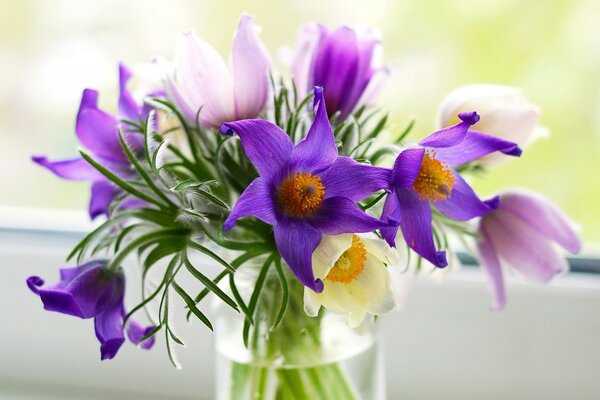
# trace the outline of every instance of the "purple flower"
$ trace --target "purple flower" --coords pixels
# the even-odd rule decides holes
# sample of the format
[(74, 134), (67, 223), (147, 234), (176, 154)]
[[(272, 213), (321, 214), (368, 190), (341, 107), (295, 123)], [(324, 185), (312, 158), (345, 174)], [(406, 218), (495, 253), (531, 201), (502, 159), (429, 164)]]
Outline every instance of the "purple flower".
[(408, 246), (437, 267), (445, 267), (447, 263), (445, 252), (436, 250), (434, 243), (432, 229), (432, 214), (430, 203), (442, 213), (455, 220), (464, 221), (483, 215), (498, 207), (498, 197), (485, 201), (480, 200), (463, 178), (452, 168), (465, 164), (477, 158), (496, 151), (509, 155), (519, 156), (522, 150), (514, 143), (468, 129), (480, 119), (476, 112), (459, 113), (460, 123), (434, 133), (421, 141), (418, 147), (406, 149), (399, 154), (395, 162), (391, 178), (391, 193), (387, 196), (382, 213), (382, 220), (393, 222), (397, 226), (381, 229), (382, 236), (391, 246), (395, 246), (395, 239), (399, 225)]
[(320, 242), (322, 234), (335, 235), (343, 233), (354, 233), (369, 232), (387, 225), (363, 212), (355, 203), (376, 191), (388, 187), (391, 171), (358, 163), (350, 158), (339, 156), (323, 99), (323, 91), (315, 87), (315, 117), (306, 138), (295, 145), (287, 134), (274, 124), (260, 119), (236, 121), (223, 124), (221, 132), (225, 134), (237, 133), (246, 154), (261, 176), (252, 182), (242, 194), (224, 224), (223, 230), (230, 230), (239, 218), (252, 215), (273, 226), (276, 245), (281, 255), (301, 282), (318, 293), (323, 290), (323, 282), (314, 278), (311, 262), (311, 255)]
[[(119, 129), (123, 130), (126, 139), (133, 149), (139, 152), (143, 151), (142, 137), (138, 133), (129, 133), (129, 126), (122, 124), (118, 118), (98, 108), (98, 92), (90, 89), (84, 89), (76, 121), (76, 134), (80, 143), (89, 150), (100, 163), (119, 175), (126, 176), (131, 175), (131, 166), (121, 147), (118, 136)], [(111, 202), (120, 192), (118, 188), (111, 183), (93, 167), (80, 157), (56, 161), (50, 161), (44, 156), (35, 156), (31, 159), (36, 163), (46, 168), (63, 179), (78, 181), (88, 181), (92, 182), (89, 215), (93, 219), (100, 215), (108, 215), (108, 209)], [(127, 88), (127, 82), (131, 77), (131, 73), (124, 64), (119, 64), (119, 71), (119, 113), (122, 118), (136, 122), (143, 121), (148, 117), (150, 110), (148, 106), (136, 103)]]
[(253, 17), (244, 13), (240, 19), (233, 42), (230, 67), (228, 67), (223, 59), (214, 48), (191, 32), (182, 33), (177, 41), (175, 55), (175, 78), (168, 80), (170, 96), (187, 119), (195, 123), (198, 111), (201, 111), (198, 118), (201, 125), (207, 127), (219, 127), (223, 122), (232, 120), (257, 117), (264, 109), (269, 93), (270, 84), (269, 80), (270, 60), (265, 48), (258, 36), (257, 30), (253, 24)]
[(479, 227), (480, 239), (478, 243), (478, 251), (482, 267), (486, 274), (494, 300), (492, 307), (496, 309), (504, 308), (506, 301), (503, 272), (503, 267), (510, 266), (527, 278), (535, 281), (546, 282), (568, 268), (567, 262), (560, 254), (555, 243), (571, 253), (578, 253), (581, 248), (581, 242), (572, 223), (561, 211), (558, 207), (539, 195), (511, 192), (500, 195), (500, 208), (482, 217)]
[(315, 86), (323, 86), (325, 94), (325, 102), (330, 115), (340, 111), (339, 119), (344, 120), (358, 105), (368, 103), (378, 91), (388, 74), (387, 69), (376, 66), (375, 59), (376, 50), (380, 47), (380, 41), (372, 31), (359, 32), (347, 27), (341, 27), (333, 31), (322, 25), (311, 24), (304, 27), (300, 32), (292, 67), (294, 79), (301, 95), (306, 93)]
[[(60, 270), (61, 281), (53, 285), (44, 286), (44, 281), (35, 275), (27, 279), (27, 284), (34, 293), (40, 296), (46, 310), (53, 311), (85, 319), (94, 318), (96, 336), (100, 342), (101, 359), (112, 359), (124, 342), (123, 321), (125, 314), (123, 302), (124, 298), (125, 280), (122, 271), (114, 272), (106, 269), (106, 260), (94, 260), (76, 267)], [(134, 343), (145, 349), (151, 348), (154, 342), (154, 338), (149, 338), (140, 344), (140, 340), (154, 327), (145, 328), (132, 321), (127, 323), (125, 328), (128, 338)]]

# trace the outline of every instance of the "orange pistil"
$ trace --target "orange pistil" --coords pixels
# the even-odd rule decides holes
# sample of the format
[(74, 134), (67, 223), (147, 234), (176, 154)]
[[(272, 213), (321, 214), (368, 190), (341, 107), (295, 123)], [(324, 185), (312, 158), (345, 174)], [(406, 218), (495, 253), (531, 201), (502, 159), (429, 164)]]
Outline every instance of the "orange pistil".
[(319, 209), (323, 202), (325, 194), (325, 188), (320, 178), (310, 173), (303, 172), (293, 174), (284, 179), (279, 188), (278, 193), (279, 200), (282, 207), (286, 214), (296, 218), (305, 217), (312, 215)]
[(350, 248), (348, 248), (336, 262), (333, 267), (329, 272), (325, 279), (334, 282), (348, 283), (356, 279), (363, 271), (365, 267), (366, 255), (366, 250), (364, 244), (357, 235), (352, 235), (352, 244)]
[(446, 164), (436, 159), (433, 151), (427, 150), (423, 157), (419, 173), (413, 185), (413, 189), (419, 194), (421, 200), (429, 199), (434, 202), (440, 200), (444, 200), (449, 197), (454, 186), (455, 180), (453, 173), (448, 168)]

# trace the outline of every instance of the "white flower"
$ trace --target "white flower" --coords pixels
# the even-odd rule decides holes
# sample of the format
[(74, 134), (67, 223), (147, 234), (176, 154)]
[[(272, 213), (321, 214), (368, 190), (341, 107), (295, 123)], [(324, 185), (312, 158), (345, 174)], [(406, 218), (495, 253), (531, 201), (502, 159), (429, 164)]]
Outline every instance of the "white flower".
[[(442, 102), (438, 115), (438, 124), (440, 128), (449, 126), (458, 122), (458, 112), (475, 111), (481, 116), (475, 130), (517, 143), (523, 149), (536, 139), (547, 135), (547, 131), (539, 126), (540, 108), (528, 101), (521, 89), (515, 87), (487, 84), (475, 84), (461, 87), (450, 93)], [(494, 153), (479, 159), (478, 163), (485, 165), (497, 164), (506, 159), (502, 154)]]
[(175, 53), (175, 77), (168, 80), (169, 95), (187, 119), (193, 122), (196, 120), (196, 114), (200, 109), (199, 122), (206, 127), (219, 127), (223, 122), (256, 117), (263, 111), (268, 98), (270, 88), (269, 71), (271, 66), (269, 56), (258, 36), (257, 30), (250, 15), (243, 14), (240, 19), (232, 45), (231, 62), (229, 67), (214, 48), (191, 32), (182, 33), (177, 41)]
[(396, 251), (388, 246), (386, 242), (371, 235), (344, 234), (335, 236), (324, 235), (319, 245), (313, 254), (312, 259), (313, 270), (315, 277), (323, 280), (324, 290), (320, 293), (316, 293), (309, 288), (305, 288), (304, 297), (304, 310), (310, 316), (316, 316), (321, 306), (336, 312), (347, 314), (347, 321), (350, 327), (357, 327), (362, 323), (367, 313), (377, 315), (390, 311), (395, 307), (393, 288), (391, 277), (386, 264), (397, 264), (398, 258)]

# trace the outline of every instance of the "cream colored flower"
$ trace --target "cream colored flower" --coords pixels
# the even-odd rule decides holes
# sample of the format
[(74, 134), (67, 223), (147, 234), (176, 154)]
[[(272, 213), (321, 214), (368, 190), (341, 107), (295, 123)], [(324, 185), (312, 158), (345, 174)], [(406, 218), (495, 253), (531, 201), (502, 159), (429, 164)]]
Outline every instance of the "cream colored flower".
[[(455, 124), (458, 120), (458, 112), (475, 111), (482, 117), (474, 129), (516, 143), (523, 149), (536, 139), (547, 135), (547, 131), (539, 126), (540, 108), (526, 99), (521, 89), (515, 87), (487, 84), (475, 84), (461, 87), (448, 94), (440, 106), (437, 123), (440, 128)], [(508, 159), (501, 154), (495, 153), (479, 159), (478, 163), (485, 165), (492, 165)]]
[(377, 315), (390, 311), (395, 307), (391, 277), (386, 264), (397, 264), (398, 258), (396, 251), (390, 247), (382, 240), (372, 235), (343, 234), (335, 236), (324, 235), (312, 258), (314, 276), (323, 280), (324, 290), (320, 293), (316, 293), (309, 288), (305, 288), (304, 297), (304, 309), (309, 316), (316, 316), (321, 306), (333, 311), (347, 314), (347, 321), (350, 327), (357, 327), (362, 323), (367, 313)]

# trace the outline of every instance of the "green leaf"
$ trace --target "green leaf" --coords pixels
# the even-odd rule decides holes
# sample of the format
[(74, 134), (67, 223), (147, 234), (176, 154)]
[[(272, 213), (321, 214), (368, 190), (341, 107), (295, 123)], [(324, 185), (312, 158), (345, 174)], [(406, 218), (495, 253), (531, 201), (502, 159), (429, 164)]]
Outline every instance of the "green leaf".
[(171, 285), (184, 301), (188, 307), (197, 318), (202, 322), (212, 331), (213, 327), (209, 320), (196, 306), (192, 298), (174, 281), (172, 281)]
[(188, 271), (208, 289), (216, 295), (228, 305), (236, 311), (240, 312), (239, 311), (237, 304), (211, 280), (194, 267), (191, 263), (187, 257), (184, 259), (184, 263)]
[(203, 246), (198, 243), (191, 241), (188, 242), (189, 247), (202, 253), (207, 255), (213, 259), (232, 272), (235, 272), (235, 270), (230, 264), (215, 253)]
[[(248, 304), (248, 311), (250, 315), (254, 316), (258, 302), (259, 297), (261, 293), (267, 276), (268, 270), (271, 264), (276, 256), (274, 254), (267, 258), (267, 259), (262, 266), (256, 281), (255, 286)], [(248, 349), (248, 338), (250, 326), (250, 321), (245, 320), (243, 330), (243, 340), (244, 344)]]
[(127, 182), (123, 180), (103, 166), (97, 162), (83, 150), (79, 151), (83, 158), (109, 180), (122, 189), (134, 196), (149, 203), (156, 205), (162, 208), (164, 205), (156, 200), (145, 193), (140, 191)]
[(162, 329), (163, 325), (162, 323), (158, 325), (153, 329), (145, 335), (140, 339), (140, 343), (150, 338), (160, 331)]
[(288, 303), (289, 295), (287, 282), (281, 264), (281, 258), (275, 257), (275, 263), (276, 271), (280, 281), (282, 290), (282, 298), (280, 307), (279, 311), (271, 328), (271, 331), (275, 330), (282, 320), (286, 310)]

